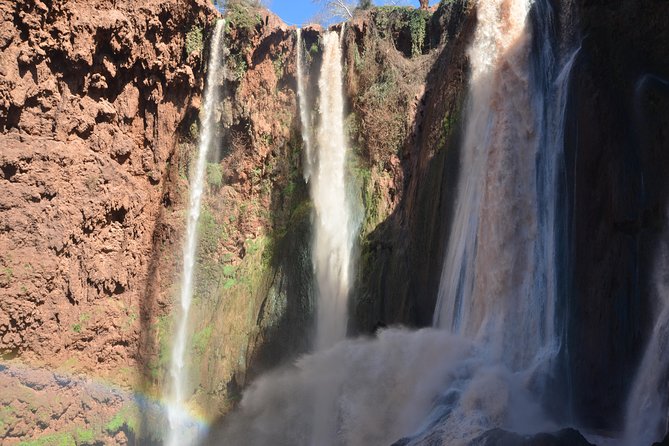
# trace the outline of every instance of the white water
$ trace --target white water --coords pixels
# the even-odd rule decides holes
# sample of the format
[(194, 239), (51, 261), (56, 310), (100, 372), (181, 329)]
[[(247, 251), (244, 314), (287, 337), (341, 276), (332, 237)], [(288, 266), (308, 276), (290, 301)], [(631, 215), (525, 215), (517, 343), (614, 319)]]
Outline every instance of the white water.
[(190, 186), (189, 205), (183, 251), (183, 266), (180, 299), (180, 309), (171, 357), (169, 373), (170, 381), (170, 392), (167, 403), (169, 430), (165, 444), (171, 446), (184, 446), (196, 442), (198, 432), (193, 432), (189, 422), (190, 418), (186, 414), (186, 384), (188, 379), (185, 354), (188, 337), (188, 321), (193, 293), (193, 277), (197, 244), (197, 230), (201, 200), (204, 188), (207, 155), (212, 144), (215, 131), (214, 107), (218, 102), (218, 90), (217, 81), (222, 65), (222, 38), (225, 25), (223, 19), (216, 22), (212, 39), (204, 100), (204, 106), (201, 118), (202, 125), (197, 158)]
[[(470, 55), (472, 71), (460, 176), (455, 214), (444, 264), (435, 317), (435, 325), (486, 343), (493, 355), (515, 369), (522, 369), (550, 357), (555, 350), (554, 303), (553, 215), (545, 215), (543, 209), (554, 199), (554, 163), (544, 160), (545, 171), (537, 173), (537, 160), (546, 144), (541, 132), (544, 93), (532, 84), (530, 55), (532, 34), (527, 22), (531, 0), (491, 0), (478, 3), (478, 25)], [(542, 60), (542, 64), (553, 62)]]
[(346, 177), (346, 163), (347, 151), (344, 130), (344, 105), (342, 71), (342, 55), (340, 41), (336, 32), (326, 32), (323, 38), (323, 60), (319, 83), (320, 124), (317, 133), (316, 149), (313, 170), (304, 175), (310, 177), (310, 191), (314, 206), (314, 237), (312, 251), (312, 260), (316, 277), (317, 299), (316, 349), (324, 349), (345, 338), (347, 321), (347, 302), (350, 289), (353, 246), (356, 229), (347, 192)]
[[(403, 437), (412, 436), (420, 437), (433, 423), (445, 420), (438, 437), (450, 446), (464, 445), (491, 427), (499, 426), (521, 432), (530, 428), (551, 430), (553, 426), (542, 421), (541, 410), (523, 386), (523, 376), (513, 373), (503, 366), (492, 362), (469, 341), (441, 330), (427, 329), (416, 331), (389, 329), (380, 332), (376, 339), (346, 340), (329, 349), (301, 358), (295, 366), (266, 375), (255, 382), (245, 393), (238, 411), (230, 417), (220, 434), (213, 437), (213, 444), (257, 446), (301, 446), (326, 444), (340, 446), (388, 446)], [(336, 396), (332, 403), (334, 431), (328, 439), (312, 439), (313, 396), (325, 387), (333, 389)]]
[(304, 51), (303, 42), (301, 34), (302, 29), (298, 28), (297, 33), (296, 52), (297, 50), (297, 88), (301, 125), (301, 132), (303, 141), (304, 153), (304, 178), (308, 183), (314, 169), (315, 161), (313, 152), (312, 135), (312, 116), (307, 93), (305, 83), (306, 74), (304, 64)]
[[(347, 306), (351, 283), (353, 248), (354, 239), (357, 228), (352, 216), (352, 207), (348, 197), (346, 181), (346, 165), (347, 151), (344, 130), (344, 108), (341, 41), (336, 32), (326, 32), (323, 38), (323, 59), (319, 82), (319, 94), (320, 120), (317, 133), (316, 154), (310, 147), (306, 146), (307, 160), (305, 168), (305, 179), (310, 182), (310, 191), (314, 206), (312, 258), (317, 289), (316, 350), (327, 349), (345, 338), (347, 322)], [(333, 445), (336, 429), (336, 387), (327, 384), (316, 389), (312, 396), (313, 420), (311, 437), (313, 446)], [(300, 104), (305, 144), (309, 143), (310, 126), (308, 114), (302, 117), (302, 112), (307, 110), (302, 69), (301, 46), (298, 50), (298, 88), (301, 84)]]

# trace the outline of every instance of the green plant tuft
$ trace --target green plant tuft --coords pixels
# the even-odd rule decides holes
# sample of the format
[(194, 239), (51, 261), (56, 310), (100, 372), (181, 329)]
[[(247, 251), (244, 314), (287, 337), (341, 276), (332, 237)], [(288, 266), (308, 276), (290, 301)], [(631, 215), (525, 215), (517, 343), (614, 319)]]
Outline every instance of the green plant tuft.
[(203, 40), (203, 31), (201, 27), (196, 25), (192, 27), (190, 31), (186, 35), (186, 53), (189, 55), (195, 52), (201, 53), (204, 47)]
[(217, 163), (208, 163), (206, 172), (207, 174), (207, 182), (210, 187), (216, 190), (222, 186), (223, 180), (223, 175), (221, 165)]

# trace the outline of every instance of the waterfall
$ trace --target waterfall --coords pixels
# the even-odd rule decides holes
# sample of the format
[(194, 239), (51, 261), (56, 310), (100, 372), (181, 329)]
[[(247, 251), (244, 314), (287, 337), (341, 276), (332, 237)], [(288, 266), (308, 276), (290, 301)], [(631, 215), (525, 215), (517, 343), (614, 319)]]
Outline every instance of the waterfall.
[(435, 321), (438, 326), (472, 338), (479, 338), (491, 346), (495, 356), (504, 358), (512, 364), (523, 367), (538, 350), (544, 323), (534, 314), (541, 311), (533, 293), (535, 269), (534, 255), (538, 231), (535, 159), (538, 145), (537, 118), (532, 102), (530, 79), (531, 36), (526, 22), (531, 0), (491, 0), (478, 2), (478, 23), (470, 53), (472, 71), (460, 176), (457, 193), (455, 216), (449, 240), (439, 292)]
[(304, 177), (306, 182), (309, 182), (315, 163), (313, 152), (312, 135), (312, 122), (311, 111), (308, 105), (308, 100), (305, 83), (304, 53), (303, 42), (301, 32), (301, 28), (297, 28), (297, 35), (296, 49), (297, 53), (297, 93), (298, 97), (302, 136), (304, 149)]
[[(347, 446), (398, 443), (406, 446), (430, 444), (469, 444), (486, 430), (499, 427), (524, 434), (555, 430), (557, 426), (546, 418), (535, 391), (551, 368), (539, 368), (555, 357), (559, 346), (558, 306), (564, 286), (566, 227), (564, 132), (570, 75), (579, 50), (562, 59), (557, 56), (552, 10), (545, 0), (483, 0), (478, 3), (478, 25), (470, 52), (472, 71), (455, 211), (434, 318), (436, 327), (415, 332), (393, 329), (378, 331), (376, 339), (335, 341), (344, 339), (352, 233), (344, 184), (344, 147), (342, 117), (340, 43), (334, 33), (327, 33), (323, 39), (325, 50), (320, 82), (320, 125), (314, 147), (310, 185), (315, 208), (315, 235), (313, 253), (319, 301), (317, 350), (300, 359), (296, 365), (264, 376), (244, 394), (240, 407), (216, 439), (217, 444)], [(303, 129), (309, 127), (310, 119), (305, 112), (302, 61), (298, 58), (298, 85)]]
[[(344, 105), (342, 71), (342, 44), (344, 31), (339, 35), (335, 32), (326, 32), (323, 38), (323, 59), (319, 82), (320, 123), (316, 135), (316, 154), (312, 145), (311, 119), (306, 92), (301, 29), (297, 33), (297, 60), (298, 94), (305, 154), (304, 178), (310, 185), (310, 193), (314, 204), (312, 260), (316, 281), (317, 299), (316, 338), (316, 350), (320, 351), (331, 347), (345, 338), (347, 322), (347, 306), (350, 287), (354, 238), (357, 228), (352, 216), (352, 207), (348, 197), (346, 179), (346, 165), (347, 151), (344, 130)], [(313, 428), (311, 434), (312, 444), (320, 446), (334, 442), (336, 427), (336, 386), (325, 385), (317, 389), (313, 396)]]
[(314, 237), (312, 251), (312, 258), (316, 280), (317, 298), (316, 349), (328, 348), (345, 337), (347, 321), (347, 301), (350, 289), (353, 245), (356, 228), (352, 218), (352, 208), (347, 195), (346, 172), (346, 160), (347, 152), (344, 131), (344, 106), (342, 72), (342, 52), (339, 38), (337, 32), (326, 32), (323, 38), (323, 60), (319, 83), (320, 124), (317, 133), (316, 149), (313, 170), (310, 174), (310, 191), (314, 206)]
[[(557, 71), (552, 32), (553, 16), (548, 2), (525, 0), (492, 0), (478, 2), (478, 23), (470, 53), (472, 75), (465, 119), (465, 129), (454, 217), (443, 268), (434, 320), (436, 326), (483, 342), (493, 356), (515, 369), (525, 369), (536, 361), (553, 357), (559, 346), (555, 324), (560, 275), (564, 269), (558, 245), (564, 245), (564, 208), (561, 175), (564, 171), (563, 134), (569, 77), (576, 52)], [(537, 10), (531, 27), (530, 6)]]
[[(626, 418), (624, 444), (629, 446), (642, 445), (649, 445), (655, 442), (660, 442), (669, 430), (669, 364), (667, 360), (669, 348), (669, 302), (664, 302), (663, 308), (657, 319), (650, 341), (643, 358), (626, 407)], [(666, 277), (669, 266), (669, 244), (665, 238), (662, 243), (664, 250), (660, 259), (657, 263), (662, 269), (663, 283), (658, 285), (667, 301), (669, 290), (669, 281)]]
[(197, 158), (190, 186), (189, 203), (183, 251), (183, 266), (180, 299), (181, 306), (178, 315), (176, 333), (172, 350), (169, 373), (171, 390), (167, 404), (169, 431), (165, 445), (180, 446), (194, 443), (197, 434), (190, 432), (185, 414), (187, 372), (186, 363), (187, 359), (185, 354), (188, 336), (188, 318), (193, 295), (193, 278), (197, 241), (197, 229), (204, 186), (207, 154), (213, 143), (216, 123), (214, 113), (215, 106), (218, 102), (218, 92), (217, 81), (222, 65), (222, 38), (225, 25), (224, 20), (217, 20), (212, 39), (204, 100), (204, 106), (201, 117), (202, 125)]

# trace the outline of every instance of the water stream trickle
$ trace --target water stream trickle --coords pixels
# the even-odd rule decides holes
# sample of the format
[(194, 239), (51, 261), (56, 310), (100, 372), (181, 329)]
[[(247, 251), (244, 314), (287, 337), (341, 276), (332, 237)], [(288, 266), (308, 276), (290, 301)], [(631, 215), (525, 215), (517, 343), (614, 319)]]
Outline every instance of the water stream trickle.
[(198, 434), (189, 425), (185, 407), (188, 375), (186, 364), (186, 348), (188, 340), (188, 322), (193, 293), (193, 280), (197, 242), (197, 230), (201, 201), (204, 189), (207, 154), (213, 144), (216, 123), (214, 113), (215, 106), (218, 102), (218, 88), (217, 81), (222, 65), (222, 40), (225, 24), (223, 19), (216, 22), (212, 39), (204, 99), (204, 106), (201, 117), (202, 126), (196, 163), (192, 173), (186, 228), (183, 250), (183, 265), (179, 312), (177, 316), (177, 324), (169, 368), (170, 390), (167, 401), (169, 429), (165, 444), (171, 446), (184, 446), (195, 442)]

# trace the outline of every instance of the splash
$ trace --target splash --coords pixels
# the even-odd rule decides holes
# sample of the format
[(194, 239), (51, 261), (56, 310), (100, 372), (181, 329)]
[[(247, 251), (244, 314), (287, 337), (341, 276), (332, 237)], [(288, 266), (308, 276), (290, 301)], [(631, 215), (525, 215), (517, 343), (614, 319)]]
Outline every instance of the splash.
[[(211, 439), (214, 444), (242, 444), (250, 446), (286, 446), (319, 445), (354, 446), (389, 445), (403, 437), (419, 438), (435, 423), (448, 417), (447, 423), (443, 425), (445, 444), (456, 446), (465, 444), (493, 426), (501, 426), (521, 432), (528, 426), (551, 429), (539, 420), (540, 410), (522, 384), (525, 378), (492, 361), (470, 341), (441, 330), (427, 329), (416, 331), (389, 329), (380, 332), (375, 339), (346, 340), (329, 349), (301, 358), (295, 366), (266, 375), (255, 382), (245, 393), (238, 411), (229, 418), (221, 431)], [(336, 397), (332, 402), (334, 430), (332, 437), (311, 439), (313, 417), (312, 396), (324, 387), (334, 388)]]
[(195, 443), (199, 434), (188, 421), (187, 412), (185, 408), (187, 375), (185, 353), (188, 335), (188, 321), (193, 292), (193, 278), (197, 240), (197, 228), (204, 185), (207, 154), (213, 143), (215, 128), (214, 108), (218, 101), (217, 81), (222, 65), (222, 38), (225, 25), (224, 19), (216, 22), (211, 45), (202, 119), (202, 131), (200, 135), (198, 154), (190, 189), (188, 216), (183, 251), (183, 268), (180, 301), (181, 305), (178, 317), (176, 334), (172, 351), (169, 373), (171, 387), (168, 402), (168, 413), (169, 429), (165, 445), (181, 446)]

